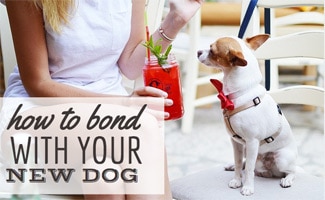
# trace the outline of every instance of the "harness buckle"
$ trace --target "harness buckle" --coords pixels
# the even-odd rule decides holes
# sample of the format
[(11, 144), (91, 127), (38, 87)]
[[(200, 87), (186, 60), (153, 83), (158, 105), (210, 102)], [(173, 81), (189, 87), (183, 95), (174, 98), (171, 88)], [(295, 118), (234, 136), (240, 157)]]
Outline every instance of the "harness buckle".
[(264, 139), (264, 140), (266, 143), (270, 143), (274, 141), (275, 139), (271, 136), (269, 137)]
[(259, 105), (261, 102), (260, 98), (258, 97), (257, 97), (253, 99), (253, 102), (255, 106)]

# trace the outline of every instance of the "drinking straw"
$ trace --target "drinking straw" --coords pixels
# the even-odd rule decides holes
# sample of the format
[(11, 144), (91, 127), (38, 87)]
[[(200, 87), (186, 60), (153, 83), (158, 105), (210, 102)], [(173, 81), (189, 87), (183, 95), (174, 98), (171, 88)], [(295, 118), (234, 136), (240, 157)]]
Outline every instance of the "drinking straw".
[[(147, 8), (145, 11), (145, 22), (146, 34), (146, 38), (147, 42), (149, 42), (150, 36), (148, 24), (147, 13)], [(147, 56), (149, 62), (150, 60), (150, 50), (147, 46)]]

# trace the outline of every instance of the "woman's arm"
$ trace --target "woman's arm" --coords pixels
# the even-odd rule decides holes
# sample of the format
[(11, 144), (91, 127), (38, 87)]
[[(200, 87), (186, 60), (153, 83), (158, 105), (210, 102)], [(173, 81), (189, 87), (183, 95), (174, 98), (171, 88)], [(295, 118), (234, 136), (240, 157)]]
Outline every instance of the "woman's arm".
[[(132, 13), (132, 18), (131, 33), (130, 38), (118, 62), (118, 63), (123, 74), (130, 79), (134, 79), (140, 76), (142, 72), (142, 68), (144, 64), (144, 59), (146, 55), (146, 49), (142, 44), (145, 40), (145, 29), (144, 18), (145, 4), (146, 0), (132, 0), (133, 4)], [(204, 0), (169, 0), (170, 6), (170, 10), (163, 22), (162, 21), (161, 27), (166, 35), (170, 38), (175, 38), (177, 34), (181, 29), (193, 16), (200, 7), (203, 1)], [(158, 39), (162, 39), (161, 45), (165, 50), (171, 42), (161, 37), (161, 36), (157, 29), (152, 35), (154, 41), (157, 41)]]
[(132, 80), (136, 78), (141, 74), (145, 56), (145, 48), (141, 45), (145, 40), (145, 22), (144, 18), (145, 6), (146, 0), (132, 0), (132, 9), (131, 26), (131, 30), (130, 37), (118, 61), (119, 66), (123, 74), (128, 78)]

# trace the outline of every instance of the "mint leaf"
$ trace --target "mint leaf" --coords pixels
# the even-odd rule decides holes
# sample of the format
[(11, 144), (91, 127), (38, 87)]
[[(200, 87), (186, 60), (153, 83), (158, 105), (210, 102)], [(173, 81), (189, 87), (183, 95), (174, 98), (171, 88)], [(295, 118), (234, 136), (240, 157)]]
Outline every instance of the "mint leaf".
[(162, 45), (160, 44), (162, 40), (162, 39), (159, 40), (154, 43), (152, 36), (151, 36), (148, 42), (147, 40), (143, 45), (150, 50), (151, 53), (155, 56), (156, 56), (158, 63), (161, 66), (167, 63), (168, 56), (172, 48), (172, 45), (169, 45), (166, 50), (164, 54), (162, 51)]

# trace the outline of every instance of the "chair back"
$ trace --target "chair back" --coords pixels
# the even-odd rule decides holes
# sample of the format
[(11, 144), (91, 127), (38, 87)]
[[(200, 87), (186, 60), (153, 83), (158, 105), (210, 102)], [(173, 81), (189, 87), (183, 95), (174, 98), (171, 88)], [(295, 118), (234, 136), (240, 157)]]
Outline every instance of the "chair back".
[[(257, 8), (271, 8), (269, 9), (280, 8), (296, 7), (305, 6), (316, 6), (321, 7), (325, 6), (323, 0), (283, 0), (279, 1), (269, 0), (258, 0), (251, 19), (245, 34), (246, 37), (254, 35), (257, 33), (259, 33), (261, 29), (260, 24), (261, 24), (260, 19), (260, 10)], [(242, 3), (242, 10), (241, 21), (242, 21), (245, 13), (249, 5), (250, 1), (251, 0), (243, 0)], [(324, 23), (324, 18), (321, 19), (321, 15), (317, 14), (311, 14), (313, 15), (317, 15), (317, 17), (313, 17), (312, 19), (315, 23), (315, 20), (319, 22)], [(289, 21), (284, 18), (285, 19), (280, 21), (286, 21), (285, 23), (291, 22), (291, 18)], [(307, 18), (301, 17), (300, 18), (300, 19), (304, 20)], [(274, 11), (270, 14), (274, 15)], [(311, 15), (309, 14), (301, 14), (304, 15)], [(272, 19), (275, 16), (271, 16)], [(312, 23), (310, 21), (310, 19), (308, 23)], [(272, 23), (271, 21), (271, 26), (273, 26)], [(293, 22), (296, 23), (298, 22)]]
[[(256, 58), (263, 60), (271, 60), (271, 61), (280, 59), (303, 58), (312, 58), (317, 60), (324, 65), (324, 30), (308, 30), (306, 31), (300, 31), (278, 36), (271, 33), (271, 38), (269, 39), (259, 48), (255, 52)], [(303, 85), (296, 85), (294, 86), (290, 86), (279, 89), (271, 89), (269, 92), (275, 99), (278, 103), (289, 104), (303, 104), (324, 107), (324, 88), (322, 87)], [(267, 0), (259, 0), (257, 4), (258, 7), (271, 8), (289, 7), (310, 6), (316, 6), (323, 7), (323, 0), (283, 0), (279, 1)], [(261, 30), (259, 12), (256, 6), (256, 8), (249, 24), (245, 36), (247, 37), (258, 34)], [(249, 0), (243, 0), (243, 14), (249, 4)], [(271, 28), (272, 26), (272, 20), (275, 17), (271, 17)], [(320, 15), (313, 13), (317, 16), (317, 20)]]
[[(294, 33), (288, 35), (275, 37), (271, 38), (267, 41), (259, 48), (255, 52), (256, 57), (259, 59), (273, 59), (298, 57), (309, 58), (314, 58), (318, 59), (324, 63), (324, 31), (309, 31), (307, 32)], [(297, 85), (293, 86), (290, 86), (279, 89), (271, 89), (269, 92), (278, 103), (283, 104), (300, 104), (316, 106), (320, 107), (324, 107), (324, 88), (322, 87), (306, 85)]]

